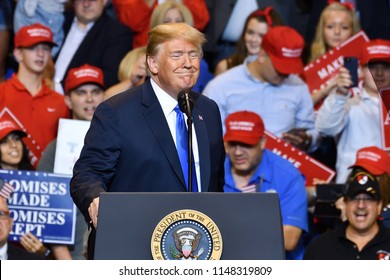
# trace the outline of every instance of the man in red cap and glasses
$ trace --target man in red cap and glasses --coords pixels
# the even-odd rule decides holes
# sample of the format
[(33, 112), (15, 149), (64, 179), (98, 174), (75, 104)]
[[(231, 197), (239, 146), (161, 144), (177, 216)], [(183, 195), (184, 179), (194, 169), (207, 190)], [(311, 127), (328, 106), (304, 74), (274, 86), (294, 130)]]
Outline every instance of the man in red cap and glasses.
[(301, 236), (304, 231), (308, 232), (307, 203), (305, 185), (305, 181), (303, 177), (295, 167), (288, 161), (266, 149), (265, 150), (266, 138), (264, 134), (264, 124), (262, 120), (256, 113), (247, 111), (241, 111), (230, 114), (225, 120), (226, 130), (224, 137), (224, 143), (227, 156), (225, 163), (225, 181), (224, 192), (267, 192), (278, 193), (282, 215), (285, 248), (287, 259), (302, 259), (303, 255), (303, 244)]
[[(9, 80), (0, 85), (0, 113), (5, 107), (16, 117), (26, 130), (29, 135), (28, 138), (32, 139), (31, 143), (26, 143), (31, 151), (37, 151), (33, 158), (32, 164), (36, 166), (43, 150), (50, 141), (54, 139), (57, 133), (58, 123), (59, 118), (69, 118), (69, 111), (64, 101), (64, 97), (49, 88), (43, 79), (43, 73), (51, 55), (51, 48), (56, 45), (53, 41), (53, 35), (50, 29), (40, 24), (34, 24), (20, 29), (16, 34), (14, 40), (15, 49), (13, 53), (19, 64), (18, 72), (12, 76)], [(34, 147), (31, 147), (32, 143), (34, 143)]]
[(356, 160), (354, 164), (349, 168), (352, 168), (352, 174), (362, 170), (368, 172), (372, 175), (376, 177), (382, 194), (382, 211), (381, 216), (382, 222), (384, 226), (390, 228), (390, 157), (389, 153), (384, 150), (374, 146), (361, 148), (357, 151)]
[(261, 49), (256, 60), (251, 62), (246, 60), (242, 65), (233, 68), (218, 76), (207, 85), (203, 93), (218, 103), (223, 121), (231, 113), (243, 110), (249, 110), (255, 112), (262, 117), (268, 130), (277, 136), (282, 138), (301, 149), (306, 151), (315, 149), (318, 135), (314, 128), (314, 111), (308, 87), (297, 75), (303, 72), (303, 67), (301, 56), (304, 45), (303, 38), (294, 29), (284, 26), (278, 26), (270, 29), (263, 39), (261, 45)]
[(313, 260), (390, 260), (390, 230), (377, 220), (382, 208), (381, 191), (375, 177), (365, 171), (361, 171), (354, 174), (347, 186), (347, 190), (344, 196), (346, 221), (334, 229), (323, 234), (311, 242), (306, 248), (304, 259)]

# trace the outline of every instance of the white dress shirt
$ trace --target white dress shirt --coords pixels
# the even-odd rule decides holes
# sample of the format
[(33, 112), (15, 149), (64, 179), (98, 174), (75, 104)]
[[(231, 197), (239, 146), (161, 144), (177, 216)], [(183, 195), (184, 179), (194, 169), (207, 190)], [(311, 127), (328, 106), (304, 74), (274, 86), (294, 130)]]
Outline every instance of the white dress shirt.
[[(151, 84), (164, 113), (164, 115), (168, 124), (173, 140), (177, 147), (176, 140), (176, 113), (173, 109), (177, 106), (178, 102), (162, 89), (151, 79)], [(193, 132), (192, 136), (193, 136), (192, 142), (193, 148), (193, 155), (196, 173), (197, 183), (198, 187), (198, 191), (201, 192), (200, 169), (199, 154), (196, 133), (194, 125), (192, 125)], [(185, 122), (187, 126), (187, 116), (184, 113)]]
[(76, 17), (75, 17), (70, 30), (65, 40), (62, 48), (55, 64), (55, 74), (54, 78), (55, 86), (55, 91), (64, 94), (64, 90), (62, 86), (61, 82), (65, 79), (66, 71), (74, 55), (87, 34), (94, 24), (94, 22), (87, 24), (87, 28), (85, 30), (78, 25)]
[(7, 251), (8, 247), (8, 243), (6, 242), (0, 249), (0, 260), (7, 260), (8, 258)]

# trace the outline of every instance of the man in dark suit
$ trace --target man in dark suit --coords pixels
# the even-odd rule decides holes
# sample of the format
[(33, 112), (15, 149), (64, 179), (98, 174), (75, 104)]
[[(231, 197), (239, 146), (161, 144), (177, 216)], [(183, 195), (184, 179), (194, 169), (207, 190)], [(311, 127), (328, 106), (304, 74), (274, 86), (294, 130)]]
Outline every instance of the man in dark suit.
[(31, 253), (8, 242), (9, 233), (11, 232), (13, 223), (13, 219), (11, 218), (6, 199), (4, 198), (2, 193), (0, 197), (0, 260), (36, 260), (43, 259), (39, 255)]
[(131, 50), (133, 37), (131, 30), (117, 21), (113, 19), (105, 13), (105, 7), (107, 0), (86, 1), (82, 0), (72, 0), (74, 9), (74, 15), (67, 16), (64, 24), (65, 40), (56, 59), (55, 67), (56, 71), (55, 75), (56, 91), (63, 93), (64, 80), (69, 69), (80, 67), (81, 65), (88, 64), (93, 65), (102, 69), (104, 76), (104, 83), (108, 87), (118, 83), (118, 69), (120, 62), (125, 55)]
[[(192, 112), (193, 122), (193, 154), (197, 186), (200, 192), (222, 192), (224, 184), (224, 160), (225, 156), (222, 137), (222, 125), (218, 108), (215, 102), (195, 92), (190, 92), (198, 77), (203, 44), (205, 40), (204, 35), (195, 29), (184, 23), (158, 25), (149, 34), (149, 43), (147, 47), (147, 64), (151, 78), (142, 85), (115, 96), (100, 104), (96, 110), (79, 159), (74, 166), (74, 173), (71, 182), (71, 194), (75, 203), (90, 223), (96, 229), (100, 192), (187, 192), (186, 180), (176, 147), (179, 141), (175, 140), (178, 133), (175, 129), (176, 119), (179, 115), (175, 109), (178, 105), (177, 98), (180, 92), (188, 91), (194, 104)], [(89, 252), (93, 249), (89, 245)]]

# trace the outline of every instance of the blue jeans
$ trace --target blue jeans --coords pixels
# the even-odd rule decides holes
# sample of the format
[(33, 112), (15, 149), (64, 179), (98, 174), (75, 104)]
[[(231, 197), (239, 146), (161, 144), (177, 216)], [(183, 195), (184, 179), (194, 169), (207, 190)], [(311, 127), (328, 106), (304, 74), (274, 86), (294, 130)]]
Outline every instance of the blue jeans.
[(0, 3), (0, 30), (4, 30), (11, 29), (12, 25), (12, 16), (11, 5), (9, 1), (10, 0), (1, 0)]

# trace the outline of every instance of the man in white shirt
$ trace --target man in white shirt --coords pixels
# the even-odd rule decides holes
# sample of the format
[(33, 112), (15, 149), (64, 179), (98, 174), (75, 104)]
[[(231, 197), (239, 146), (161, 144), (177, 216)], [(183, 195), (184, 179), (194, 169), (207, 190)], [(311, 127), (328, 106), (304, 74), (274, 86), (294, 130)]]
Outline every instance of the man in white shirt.
[[(39, 255), (33, 254), (26, 251), (8, 242), (8, 238), (13, 226), (13, 219), (11, 218), (6, 199), (1, 192), (0, 201), (0, 260), (32, 260), (37, 259), (35, 260), (41, 259)], [(0, 186), (0, 189), (4, 188), (5, 184), (2, 180), (2, 186)]]
[(54, 78), (56, 91), (64, 94), (63, 83), (69, 69), (79, 67), (85, 64), (93, 65), (102, 69), (105, 78), (104, 82), (107, 88), (119, 82), (117, 76), (119, 64), (122, 59), (132, 47), (132, 33), (130, 29), (111, 18), (105, 12), (105, 7), (108, 0), (97, 0), (93, 1), (85, 0), (72, 0), (75, 14), (73, 19), (66, 19), (64, 26), (65, 36), (65, 40), (63, 45), (56, 60), (55, 67), (56, 72)]

